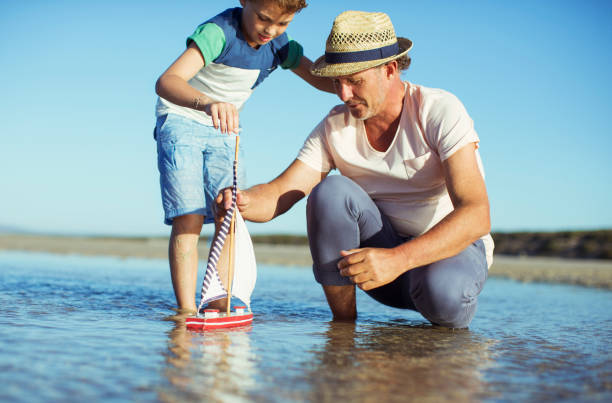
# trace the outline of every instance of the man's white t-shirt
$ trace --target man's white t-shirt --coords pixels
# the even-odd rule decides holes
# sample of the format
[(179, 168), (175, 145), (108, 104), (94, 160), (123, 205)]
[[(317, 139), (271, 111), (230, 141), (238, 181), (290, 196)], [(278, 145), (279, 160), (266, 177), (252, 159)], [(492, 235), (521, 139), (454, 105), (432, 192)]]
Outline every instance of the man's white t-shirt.
[[(468, 143), (479, 143), (479, 138), (473, 127), (473, 122), (460, 101), (452, 94), (443, 90), (429, 88), (405, 82), (406, 92), (398, 130), (389, 148), (383, 152), (375, 150), (368, 141), (363, 121), (353, 118), (346, 105), (338, 105), (318, 124), (308, 137), (298, 155), (298, 159), (317, 171), (326, 173), (335, 169), (361, 186), (371, 197), (383, 214), (389, 218), (395, 230), (403, 237), (422, 235), (455, 209), (447, 191), (442, 162)], [(488, 266), (492, 263), (493, 241), (488, 233), (483, 239), (485, 246)], [(475, 151), (480, 170), (484, 178), (484, 172), (477, 148)]]

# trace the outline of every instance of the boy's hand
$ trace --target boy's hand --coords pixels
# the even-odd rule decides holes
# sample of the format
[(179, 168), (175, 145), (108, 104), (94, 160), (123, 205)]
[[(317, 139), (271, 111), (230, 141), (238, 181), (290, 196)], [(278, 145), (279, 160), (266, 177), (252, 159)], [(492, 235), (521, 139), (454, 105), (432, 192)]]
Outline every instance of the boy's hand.
[(219, 102), (215, 102), (207, 105), (203, 110), (212, 117), (214, 127), (221, 130), (222, 133), (232, 133), (237, 134), (239, 131), (239, 114), (235, 106), (231, 103)]

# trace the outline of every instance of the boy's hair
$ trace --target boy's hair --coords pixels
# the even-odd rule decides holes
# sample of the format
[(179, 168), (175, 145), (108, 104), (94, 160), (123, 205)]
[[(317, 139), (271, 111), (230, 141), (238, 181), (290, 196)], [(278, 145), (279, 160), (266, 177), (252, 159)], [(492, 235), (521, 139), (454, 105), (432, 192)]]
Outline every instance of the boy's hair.
[[(285, 10), (290, 13), (297, 13), (307, 6), (306, 0), (273, 0), (277, 5)], [(249, 1), (259, 1), (257, 0), (246, 0)]]

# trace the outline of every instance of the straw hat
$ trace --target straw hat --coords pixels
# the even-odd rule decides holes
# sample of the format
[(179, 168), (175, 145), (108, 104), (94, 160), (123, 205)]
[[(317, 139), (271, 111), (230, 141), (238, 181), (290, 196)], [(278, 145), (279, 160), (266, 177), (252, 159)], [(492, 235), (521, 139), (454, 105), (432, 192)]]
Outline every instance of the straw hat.
[(348, 75), (377, 66), (406, 55), (412, 46), (412, 42), (406, 38), (397, 38), (391, 20), (387, 14), (379, 12), (345, 11), (336, 17), (326, 43), (325, 55), (316, 60), (311, 69), (312, 75), (327, 77), (334, 77)]

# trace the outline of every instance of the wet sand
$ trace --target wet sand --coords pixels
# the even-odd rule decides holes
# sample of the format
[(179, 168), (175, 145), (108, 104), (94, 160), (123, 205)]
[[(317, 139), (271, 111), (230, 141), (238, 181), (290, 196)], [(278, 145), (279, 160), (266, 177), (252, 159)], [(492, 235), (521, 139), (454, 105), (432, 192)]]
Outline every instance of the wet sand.
[[(0, 250), (43, 252), (59, 254), (74, 254), (79, 255), (129, 257), (161, 259), (167, 259), (167, 238), (109, 238), (0, 234)], [(542, 257), (497, 256), (490, 270), (490, 277), (503, 277), (525, 282), (542, 282), (571, 284), (612, 290), (612, 260), (565, 259)], [(312, 264), (308, 246), (288, 245), (255, 244), (255, 253), (259, 263), (290, 266), (308, 266)], [(201, 242), (199, 249), (201, 258), (207, 256), (208, 250), (206, 242)]]

